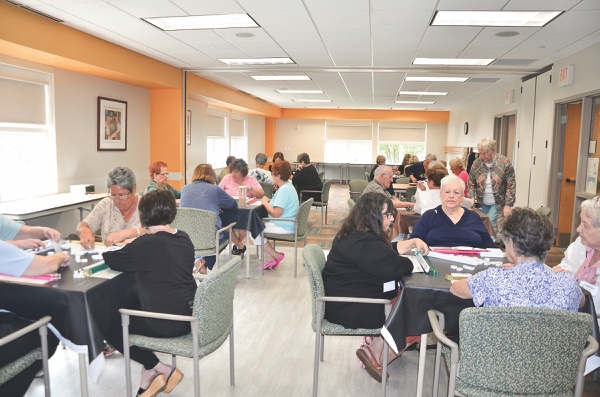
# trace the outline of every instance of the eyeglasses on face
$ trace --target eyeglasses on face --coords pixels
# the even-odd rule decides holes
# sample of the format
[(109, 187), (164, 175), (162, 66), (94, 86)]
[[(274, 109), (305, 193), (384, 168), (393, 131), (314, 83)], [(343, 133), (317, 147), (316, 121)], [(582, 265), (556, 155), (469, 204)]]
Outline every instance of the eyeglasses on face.
[(394, 217), (394, 213), (392, 212), (383, 212), (382, 215), (383, 217), (392, 218)]
[(169, 173), (167, 172), (165, 173), (157, 173), (157, 175), (160, 175), (166, 178), (170, 177), (169, 176)]
[(115, 194), (109, 193), (108, 197), (109, 196), (112, 200), (123, 200), (127, 198), (131, 193), (132, 192), (129, 192), (125, 194)]

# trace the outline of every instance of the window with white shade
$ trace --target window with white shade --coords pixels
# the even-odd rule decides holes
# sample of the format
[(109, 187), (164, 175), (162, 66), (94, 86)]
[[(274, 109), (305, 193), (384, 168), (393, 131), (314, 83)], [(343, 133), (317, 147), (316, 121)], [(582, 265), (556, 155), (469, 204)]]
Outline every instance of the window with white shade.
[(53, 74), (0, 63), (0, 157), (4, 164), (9, 165), (13, 172), (4, 172), (0, 179), (0, 202), (8, 201), (57, 193), (57, 176), (56, 139), (54, 117)]
[(422, 123), (396, 122), (385, 122), (381, 121), (378, 126), (378, 153), (385, 156), (388, 164), (401, 164), (405, 154), (415, 155), (422, 161), (426, 154), (426, 125)]
[(325, 157), (325, 162), (338, 163), (370, 163), (373, 138), (373, 123), (370, 121), (339, 121), (333, 120), (326, 122)]
[(207, 162), (215, 168), (221, 168), (225, 167), (225, 163), (228, 156), (232, 155), (238, 158), (247, 158), (247, 123), (246, 116), (233, 113), (226, 111), (209, 108), (207, 112)]

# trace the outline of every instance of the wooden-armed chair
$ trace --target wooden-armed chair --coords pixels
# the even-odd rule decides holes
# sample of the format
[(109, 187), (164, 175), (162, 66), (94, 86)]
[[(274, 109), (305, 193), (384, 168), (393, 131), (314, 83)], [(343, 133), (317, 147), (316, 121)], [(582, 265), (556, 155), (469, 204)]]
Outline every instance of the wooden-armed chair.
[[(194, 397), (200, 397), (200, 377), (199, 360), (217, 350), (229, 336), (230, 360), (230, 385), (235, 386), (234, 357), (233, 309), (234, 290), (242, 260), (238, 255), (230, 260), (217, 271), (210, 274), (198, 287), (194, 299), (192, 316), (176, 315), (126, 309), (120, 309), (123, 327), (123, 334), (126, 380), (126, 396), (129, 397), (132, 389), (129, 346), (136, 346), (157, 352), (171, 354), (173, 366), (176, 366), (176, 356), (183, 356), (193, 359)], [(134, 316), (169, 320), (190, 322), (191, 330), (189, 334), (177, 337), (163, 338), (129, 334), (129, 316)]]
[(313, 193), (320, 194), (320, 200), (313, 201), (312, 206), (319, 207), (321, 208), (321, 227), (323, 228), (325, 223), (327, 225), (327, 213), (329, 197), (330, 190), (333, 180), (329, 179), (326, 179), (323, 184), (323, 187), (321, 191), (308, 190), (304, 190), (300, 191), (300, 202), (304, 201), (305, 194)]
[[(220, 233), (226, 231), (232, 234), (232, 230), (236, 223), (232, 223), (220, 229), (216, 230), (217, 220), (217, 216), (214, 212), (200, 209), (183, 207), (177, 209), (177, 214), (171, 227), (184, 231), (189, 235), (194, 247), (196, 256), (207, 256), (216, 255), (216, 262), (213, 270), (218, 268), (219, 264), (219, 253), (229, 245), (230, 259), (231, 257), (231, 239), (228, 238), (220, 242)], [(195, 275), (196, 278), (203, 279), (207, 275)]]
[(354, 179), (349, 182), (350, 196), (356, 203), (369, 182), (366, 181), (361, 179)]
[(492, 396), (581, 396), (583, 389), (583, 374), (587, 358), (597, 351), (598, 343), (591, 335), (593, 320), (591, 314), (561, 310), (525, 307), (484, 307), (480, 308), (468, 308), (462, 311), (459, 318), (460, 346), (443, 334), (444, 318), (442, 313), (430, 310), (428, 316), (434, 333), (438, 340), (433, 396), (437, 396), (441, 355), (442, 350), (449, 370), (448, 395), (487, 397)]
[[(263, 221), (292, 222), (294, 223), (294, 233), (286, 234), (269, 233), (261, 232), (261, 240), (267, 239), (272, 240), (275, 248), (275, 241), (283, 241), (294, 242), (294, 277), (297, 277), (297, 253), (299, 240), (303, 240), (306, 246), (306, 238), (308, 234), (308, 219), (311, 206), (313, 202), (313, 198), (309, 198), (308, 200), (300, 204), (296, 217), (294, 219), (288, 218), (263, 218)], [(265, 257), (264, 252), (264, 246), (261, 244), (262, 274), (264, 274)]]
[[(316, 397), (318, 393), (318, 383), (319, 361), (323, 361), (324, 341), (324, 335), (344, 335), (353, 336), (380, 335), (381, 329), (362, 329), (364, 328), (352, 329), (346, 328), (338, 324), (332, 323), (324, 318), (325, 312), (325, 302), (343, 302), (377, 304), (384, 304), (386, 316), (391, 312), (391, 301), (387, 299), (381, 299), (346, 297), (329, 297), (325, 296), (324, 285), (322, 277), (322, 273), (326, 260), (323, 250), (318, 244), (307, 244), (303, 250), (303, 257), (312, 293), (312, 327), (315, 332), (314, 368), (313, 377), (313, 396)], [(382, 365), (382, 395), (385, 396), (386, 388), (388, 353), (388, 345), (384, 341), (384, 355)]]
[(5, 345), (37, 329), (40, 335), (41, 345), (40, 347), (28, 352), (23, 352), (22, 356), (16, 360), (0, 368), (0, 386), (8, 381), (26, 369), (36, 361), (42, 358), (43, 367), (45, 396), (51, 396), (49, 374), (48, 360), (49, 356), (48, 350), (47, 335), (48, 330), (47, 325), (51, 320), (51, 316), (45, 316), (39, 320), (21, 329), (3, 337), (0, 340), (0, 346)]

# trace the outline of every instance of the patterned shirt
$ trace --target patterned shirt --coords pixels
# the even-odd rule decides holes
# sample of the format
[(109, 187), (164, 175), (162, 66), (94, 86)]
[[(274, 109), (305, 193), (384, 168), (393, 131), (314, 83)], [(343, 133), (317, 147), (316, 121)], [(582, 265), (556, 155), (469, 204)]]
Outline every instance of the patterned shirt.
[(386, 190), (384, 188), (377, 180), (372, 180), (372, 181), (368, 183), (362, 194), (373, 192), (384, 194), (387, 197), (393, 200), (396, 198), (393, 196)]
[(140, 228), (141, 226), (137, 204), (134, 212), (129, 221), (125, 221), (120, 211), (109, 196), (100, 201), (83, 221), (87, 223), (91, 230), (95, 233), (99, 228), (101, 231), (101, 237), (103, 242), (109, 234), (118, 231), (131, 228)]
[[(510, 160), (505, 156), (496, 153), (492, 161), (491, 171), (489, 170), (491, 181), (491, 185), (495, 202), (497, 207), (501, 211), (505, 205), (513, 207), (515, 203), (516, 185), (515, 174), (513, 166)], [(469, 173), (468, 186), (468, 195), (472, 198), (476, 198), (478, 203), (483, 203), (483, 198), (485, 190), (485, 184), (488, 173), (488, 166), (480, 159), (476, 159)]]
[(467, 281), (475, 306), (502, 306), (506, 307), (513, 306), (547, 308), (577, 311), (582, 297), (582, 292), (574, 278), (566, 272), (553, 272), (549, 267), (542, 263), (532, 262), (522, 262), (511, 268), (491, 268), (471, 276)]
[(162, 190), (169, 191), (176, 199), (180, 199), (181, 197), (181, 192), (178, 190), (174, 188), (167, 183), (163, 184), (162, 186), (157, 183), (157, 182), (153, 180), (151, 181), (150, 181), (149, 185), (146, 190), (145, 193), (147, 193), (154, 190)]
[(274, 183), (272, 175), (270, 171), (263, 169), (262, 169), (256, 168), (258, 169), (253, 169), (249, 171), (249, 175), (256, 179), (259, 182), (264, 183), (268, 183), (272, 184)]

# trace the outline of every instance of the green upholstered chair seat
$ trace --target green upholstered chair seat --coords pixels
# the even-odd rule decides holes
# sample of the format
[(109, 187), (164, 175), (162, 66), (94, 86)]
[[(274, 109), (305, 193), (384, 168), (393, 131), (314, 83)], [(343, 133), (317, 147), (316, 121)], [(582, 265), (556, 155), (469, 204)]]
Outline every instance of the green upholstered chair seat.
[(2, 385), (24, 370), (36, 361), (42, 359), (42, 348), (38, 348), (33, 350), (16, 360), (8, 364), (0, 369), (0, 385)]

